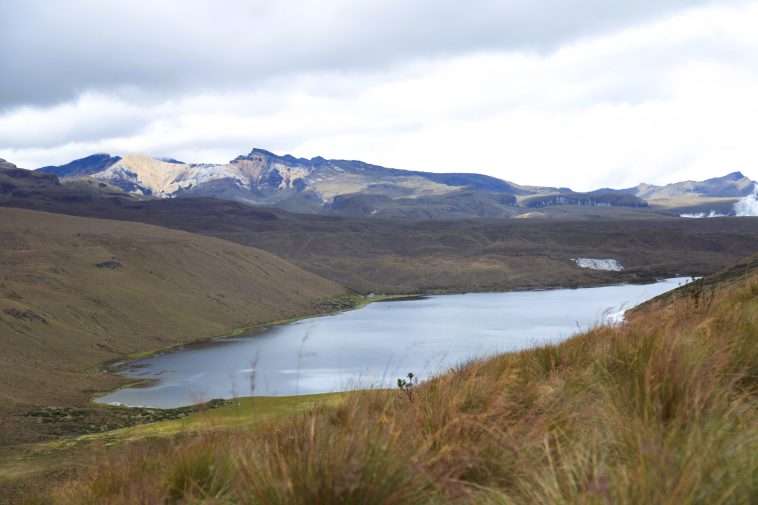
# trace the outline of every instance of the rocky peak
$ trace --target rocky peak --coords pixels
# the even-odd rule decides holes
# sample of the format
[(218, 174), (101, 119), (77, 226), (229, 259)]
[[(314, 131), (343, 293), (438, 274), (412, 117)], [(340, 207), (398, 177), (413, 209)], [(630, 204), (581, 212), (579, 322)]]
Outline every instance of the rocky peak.
[(67, 164), (59, 166), (48, 166), (37, 169), (38, 172), (55, 174), (60, 177), (74, 177), (92, 175), (105, 169), (121, 160), (120, 156), (112, 156), (106, 153), (98, 153), (79, 159), (73, 161)]
[(238, 156), (232, 163), (242, 160), (256, 161), (259, 162), (280, 163), (292, 167), (316, 167), (325, 165), (330, 163), (330, 161), (320, 156), (317, 156), (311, 159), (303, 158), (298, 158), (290, 154), (278, 155), (264, 149), (258, 148), (253, 148), (247, 156)]
[(259, 155), (267, 156), (270, 157), (277, 158), (279, 157), (275, 154), (271, 152), (264, 149), (258, 148), (253, 148), (249, 154), (248, 156)]
[(735, 171), (723, 177), (723, 179), (738, 181), (747, 178), (739, 171)]

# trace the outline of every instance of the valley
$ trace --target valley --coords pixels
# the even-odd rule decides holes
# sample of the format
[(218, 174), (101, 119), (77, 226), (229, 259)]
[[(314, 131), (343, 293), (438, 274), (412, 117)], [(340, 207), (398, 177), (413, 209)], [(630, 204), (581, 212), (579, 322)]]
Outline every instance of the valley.
[[(642, 206), (625, 194), (608, 197), (632, 204), (607, 205), (567, 190), (556, 196), (515, 185), (518, 197), (479, 191), (475, 186), (493, 183), (486, 178), (452, 179), (473, 186), (434, 194), (451, 178), (422, 183), (430, 194), (390, 199), (392, 207), (414, 208), (412, 213), (368, 215), (356, 203), (389, 197), (367, 193), (348, 197), (335, 193), (331, 206), (343, 205), (341, 212), (297, 212), (235, 200), (187, 195), (169, 198), (131, 192), (120, 183), (93, 178), (81, 164), (67, 168), (66, 177), (21, 169), (5, 161), (0, 167), (0, 340), (4, 350), (0, 372), (2, 426), (0, 430), (0, 490), (0, 500), (28, 491), (36, 478), (56, 486), (101, 443), (133, 444), (132, 432), (174, 435), (185, 432), (183, 419), (199, 419), (205, 409), (227, 413), (233, 405), (217, 401), (186, 409), (124, 409), (90, 403), (94, 396), (127, 384), (130, 379), (104, 372), (104, 365), (115, 360), (134, 359), (183, 344), (256, 331), (276, 323), (347, 309), (390, 295), (538, 290), (652, 282), (666, 277), (707, 275), (755, 252), (758, 244), (758, 217), (679, 218), (679, 209), (726, 208), (734, 205), (735, 197), (678, 196), (664, 203), (654, 199)], [(477, 201), (504, 205), (509, 211), (488, 216)], [(303, 413), (315, 405), (305, 396), (291, 402)], [(238, 425), (240, 417), (221, 417), (224, 431)], [(109, 157), (92, 161), (114, 167)], [(199, 391), (197, 401), (209, 399)]]

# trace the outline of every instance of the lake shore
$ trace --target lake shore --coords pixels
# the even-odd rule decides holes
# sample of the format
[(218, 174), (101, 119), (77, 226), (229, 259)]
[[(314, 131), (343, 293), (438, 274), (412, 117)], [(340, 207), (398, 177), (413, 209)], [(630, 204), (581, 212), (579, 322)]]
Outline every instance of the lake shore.
[[(120, 388), (97, 398), (97, 402), (158, 407), (173, 407), (197, 402), (196, 398), (208, 399), (238, 396), (239, 384), (247, 388), (247, 375), (257, 376), (255, 394), (270, 395), (304, 394), (379, 386), (399, 372), (388, 367), (407, 366), (408, 370), (427, 375), (435, 368), (454, 366), (454, 362), (491, 353), (509, 352), (558, 338), (566, 338), (582, 328), (587, 329), (606, 320), (608, 309), (616, 313), (646, 300), (651, 296), (675, 288), (688, 279), (676, 278), (652, 284), (629, 284), (584, 288), (584, 295), (569, 289), (435, 295), (407, 297), (375, 297), (361, 301), (417, 300), (412, 306), (384, 307), (338, 315), (343, 310), (310, 318), (297, 318), (288, 323), (255, 328), (255, 332), (240, 331), (225, 337), (237, 337), (222, 343), (219, 339), (193, 344), (138, 360), (118, 362), (110, 371), (140, 381), (141, 388)], [(414, 356), (426, 356), (419, 364), (410, 359)], [(176, 387), (191, 388), (182, 393)], [(144, 381), (157, 380), (152, 386)], [(353, 307), (364, 308), (366, 302)], [(348, 381), (347, 385), (333, 382)]]
[[(87, 371), (99, 373), (112, 373), (121, 365), (140, 359), (157, 355), (191, 345), (214, 342), (222, 339), (244, 335), (253, 335), (264, 331), (274, 326), (287, 324), (306, 319), (332, 315), (343, 312), (360, 309), (370, 303), (419, 299), (427, 296), (438, 295), (450, 295), (474, 293), (516, 292), (520, 291), (529, 292), (547, 291), (559, 289), (577, 289), (631, 284), (632, 285), (641, 285), (654, 283), (671, 276), (659, 275), (650, 275), (632, 279), (625, 282), (609, 281), (572, 284), (571, 286), (549, 285), (542, 287), (533, 287), (515, 288), (507, 290), (432, 290), (421, 293), (393, 294), (365, 295), (354, 295), (358, 300), (357, 304), (353, 306), (319, 313), (306, 313), (299, 316), (252, 325), (245, 325), (232, 328), (222, 334), (169, 345), (149, 350), (132, 353), (124, 357), (113, 359), (100, 363)], [(108, 392), (97, 392), (93, 398)], [(115, 389), (131, 386), (125, 385)]]

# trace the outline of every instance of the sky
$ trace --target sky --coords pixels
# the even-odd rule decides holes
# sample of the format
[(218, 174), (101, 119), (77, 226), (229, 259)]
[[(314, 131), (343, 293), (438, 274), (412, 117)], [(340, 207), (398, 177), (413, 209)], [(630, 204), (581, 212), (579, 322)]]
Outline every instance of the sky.
[(758, 2), (733, 1), (617, 0), (469, 0), (460, 3), (435, 0), (179, 0), (112, 2), (97, 0), (1, 0), (0, 5), (0, 157), (26, 168), (63, 163), (98, 152), (122, 155), (135, 152), (193, 162), (224, 163), (257, 147), (294, 156), (356, 159), (389, 167), (438, 172), (477, 172), (524, 184), (566, 186), (578, 190), (702, 179), (737, 171), (758, 179)]

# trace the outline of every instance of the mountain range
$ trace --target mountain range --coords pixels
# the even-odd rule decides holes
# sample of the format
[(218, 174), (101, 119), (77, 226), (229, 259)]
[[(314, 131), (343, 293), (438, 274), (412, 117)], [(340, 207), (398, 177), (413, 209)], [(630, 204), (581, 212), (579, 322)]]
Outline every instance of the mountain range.
[(467, 217), (512, 217), (527, 208), (567, 206), (646, 208), (650, 205), (693, 205), (710, 198), (737, 198), (750, 195), (755, 182), (738, 172), (700, 182), (688, 181), (661, 186), (646, 184), (624, 189), (604, 188), (584, 193), (573, 192), (570, 188), (523, 185), (485, 175), (469, 173), (435, 173), (394, 169), (352, 160), (329, 160), (322, 157), (307, 159), (287, 155), (281, 156), (255, 147), (249, 154), (240, 156), (225, 164), (186, 163), (173, 159), (159, 159), (140, 154), (131, 154), (125, 157), (96, 154), (59, 166), (42, 167), (36, 171), (70, 180), (88, 177), (131, 194), (158, 198), (212, 197), (280, 208), (295, 212), (343, 215), (357, 217), (436, 219)]
[(617, 189), (605, 188), (597, 190), (590, 193), (612, 193), (633, 195), (645, 200), (661, 200), (689, 196), (727, 198), (740, 198), (749, 195), (753, 190), (754, 182), (737, 170), (722, 177), (712, 178), (702, 181), (685, 181), (659, 186), (643, 183), (633, 187), (624, 189)]

